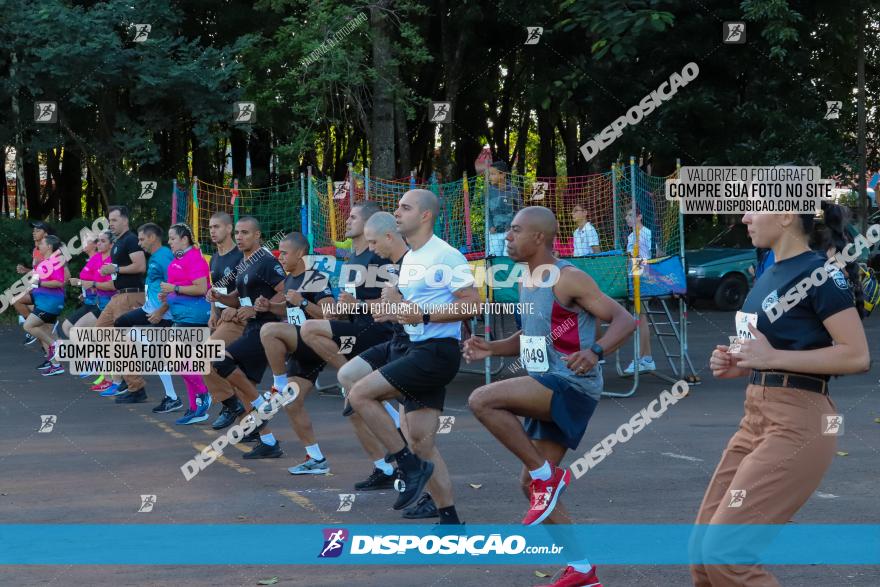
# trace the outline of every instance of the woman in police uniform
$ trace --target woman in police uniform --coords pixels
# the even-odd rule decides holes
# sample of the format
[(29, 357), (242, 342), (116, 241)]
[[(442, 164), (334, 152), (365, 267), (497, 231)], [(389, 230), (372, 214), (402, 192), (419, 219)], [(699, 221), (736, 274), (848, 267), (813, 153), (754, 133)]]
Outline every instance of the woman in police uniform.
[[(813, 226), (813, 216), (792, 214), (746, 214), (743, 218), (754, 246), (772, 249), (776, 262), (758, 279), (737, 316), (737, 331), (743, 341), (716, 347), (709, 362), (715, 378), (747, 378), (745, 413), (738, 429), (726, 447), (705, 494), (697, 518), (697, 524), (751, 524), (772, 525), (788, 523), (818, 486), (834, 455), (841, 420), (829, 395), (829, 376), (866, 372), (869, 368), (869, 351), (861, 319), (861, 292), (840, 269), (828, 262), (825, 252), (813, 252), (808, 245)], [(760, 565), (694, 564), (690, 569), (696, 586), (773, 586), (779, 583)], [(738, 540), (705, 540), (699, 545), (702, 562), (718, 555), (717, 562), (731, 562), (722, 553), (757, 547), (754, 541)], [(827, 230), (840, 235), (847, 217), (838, 206), (823, 206)]]

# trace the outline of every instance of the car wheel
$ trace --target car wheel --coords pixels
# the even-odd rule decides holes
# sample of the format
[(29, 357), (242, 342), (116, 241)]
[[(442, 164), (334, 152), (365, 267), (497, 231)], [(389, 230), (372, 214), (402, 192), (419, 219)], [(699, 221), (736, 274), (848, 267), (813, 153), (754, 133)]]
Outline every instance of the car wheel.
[(748, 292), (748, 285), (744, 277), (740, 275), (727, 275), (720, 283), (715, 293), (714, 300), (717, 307), (721, 310), (738, 310), (742, 305)]

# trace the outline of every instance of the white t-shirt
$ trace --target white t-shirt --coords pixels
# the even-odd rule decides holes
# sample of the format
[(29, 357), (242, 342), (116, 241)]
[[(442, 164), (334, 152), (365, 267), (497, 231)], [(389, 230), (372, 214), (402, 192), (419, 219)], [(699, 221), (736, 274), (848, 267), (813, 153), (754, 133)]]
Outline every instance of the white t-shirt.
[[(643, 227), (639, 228), (639, 245), (638, 256), (641, 258), (651, 258), (651, 249), (652, 237), (650, 229)], [(627, 246), (627, 253), (632, 254), (634, 246), (634, 232), (628, 235)]]
[[(419, 304), (425, 311), (429, 311), (432, 306), (456, 302), (453, 292), (474, 285), (474, 280), (471, 268), (463, 254), (435, 235), (430, 240), (417, 250), (411, 250), (403, 257), (400, 269), (400, 280), (398, 286), (405, 300)], [(404, 327), (412, 343), (437, 338), (461, 338), (461, 323), (457, 322), (424, 324), (422, 322)]]
[(576, 229), (573, 234), (574, 247), (573, 256), (581, 256), (588, 255), (593, 253), (592, 246), (599, 247), (599, 236), (597, 230), (593, 227), (591, 223), (587, 222), (584, 226)]

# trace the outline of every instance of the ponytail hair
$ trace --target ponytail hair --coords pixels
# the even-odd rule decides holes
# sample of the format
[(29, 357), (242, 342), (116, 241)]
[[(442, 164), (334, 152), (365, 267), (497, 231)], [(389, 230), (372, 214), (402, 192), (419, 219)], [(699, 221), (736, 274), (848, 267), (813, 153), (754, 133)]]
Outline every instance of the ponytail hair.
[[(824, 227), (813, 239), (813, 248), (827, 254), (828, 249), (833, 249), (836, 254), (855, 241), (846, 230), (851, 218), (849, 208), (834, 204), (827, 200), (822, 200), (821, 204), (824, 220)], [(865, 319), (864, 293), (862, 285), (862, 278), (858, 261), (854, 259), (846, 264), (844, 268), (859, 316)], [(812, 229), (813, 219), (811, 215), (800, 215), (805, 228), (809, 225), (808, 235)], [(809, 222), (805, 221), (809, 217)]]

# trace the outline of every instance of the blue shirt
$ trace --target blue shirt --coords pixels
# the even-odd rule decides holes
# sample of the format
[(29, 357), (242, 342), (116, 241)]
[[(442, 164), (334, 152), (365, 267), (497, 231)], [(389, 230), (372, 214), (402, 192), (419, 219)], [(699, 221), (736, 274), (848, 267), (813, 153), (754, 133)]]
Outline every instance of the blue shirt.
[(489, 222), (489, 227), (494, 227), (497, 233), (506, 233), (509, 229), (516, 211), (517, 212), (522, 206), (519, 188), (507, 183), (504, 188), (499, 188), (495, 185), (490, 183), (488, 190)]
[[(168, 267), (173, 259), (173, 254), (167, 246), (161, 246), (158, 250), (151, 254), (148, 261), (145, 285), (146, 290), (145, 295), (145, 303), (142, 309), (147, 313), (151, 313), (156, 310), (162, 305), (158, 297), (160, 291), (160, 285), (163, 281), (167, 281), (167, 277)], [(170, 312), (166, 312), (162, 319), (171, 319)]]

